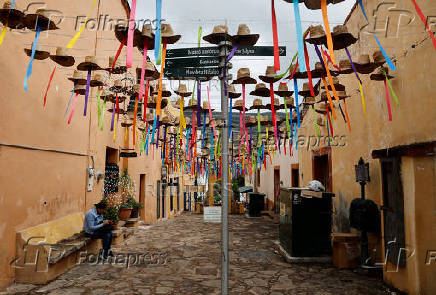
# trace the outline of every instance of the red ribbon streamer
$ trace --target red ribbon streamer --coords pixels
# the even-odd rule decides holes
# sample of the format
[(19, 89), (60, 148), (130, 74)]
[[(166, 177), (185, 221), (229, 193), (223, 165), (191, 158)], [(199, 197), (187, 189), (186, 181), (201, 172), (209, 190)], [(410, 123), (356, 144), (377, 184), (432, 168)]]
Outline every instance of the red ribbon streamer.
[(333, 127), (331, 121), (332, 123), (330, 116), (329, 106), (328, 106), (327, 102), (325, 102), (327, 110), (327, 114), (330, 130), (331, 135), (333, 138)]
[(309, 60), (308, 52), (306, 43), (304, 41), (304, 49), (305, 61), (307, 72), (309, 82), (309, 86), (312, 97), (315, 97), (315, 93), (314, 91), (312, 78), (310, 69)]
[(420, 17), (428, 32), (432, 40), (433, 44), (436, 50), (436, 40), (434, 35), (429, 26), (427, 22), (427, 20), (423, 13), (418, 5), (415, 0), (412, 0), (413, 3), (415, 7), (416, 11)]
[(298, 67), (298, 59), (297, 61), (294, 68), (292, 73), (291, 74), (289, 78), (289, 81), (293, 79), (293, 77), (295, 74)]
[(275, 9), (274, 0), (271, 0), (272, 18), (273, 41), (274, 47), (274, 65), (275, 71), (279, 71), (280, 69), (279, 49), (278, 42), (277, 22), (276, 17)]
[(272, 117), (274, 129), (274, 135), (275, 145), (277, 145), (277, 124), (275, 108), (274, 103), (274, 92), (273, 83), (270, 83), (270, 89), (271, 105)]
[[(146, 120), (146, 115), (148, 99), (149, 91), (149, 80), (146, 81), (145, 93), (145, 97), (143, 103), (144, 107), (143, 118), (143, 122), (147, 121)], [(147, 123), (148, 125), (148, 122)]]
[(55, 66), (50, 76), (49, 82), (44, 96), (44, 106), (46, 105), (46, 101), (47, 95), (49, 89), (54, 75), (56, 68), (56, 66)]
[(124, 38), (121, 43), (118, 49), (115, 57), (114, 60), (113, 64), (111, 68), (110, 73), (111, 74), (115, 66), (116, 62), (118, 59), (125, 44), (127, 40), (127, 38)]
[(142, 100), (142, 96), (144, 91), (144, 87), (145, 71), (147, 59), (148, 42), (147, 39), (144, 43), (144, 51), (142, 65), (140, 80), (139, 97), (139, 101), (141, 101)]
[(389, 121), (392, 121), (392, 115), (390, 103), (389, 95), (387, 86), (386, 81), (385, 79), (384, 84), (385, 88), (386, 100), (388, 111)]

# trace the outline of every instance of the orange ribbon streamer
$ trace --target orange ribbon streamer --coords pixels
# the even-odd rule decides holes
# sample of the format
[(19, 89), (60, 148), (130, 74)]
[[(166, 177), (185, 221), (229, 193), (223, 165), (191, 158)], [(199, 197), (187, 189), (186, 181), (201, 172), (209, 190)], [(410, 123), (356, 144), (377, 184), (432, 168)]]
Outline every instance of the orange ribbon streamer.
[[(329, 69), (328, 66), (326, 58), (323, 52), (324, 51), (321, 51), (322, 55), (326, 70), (330, 86), (331, 86), (334, 96), (337, 101), (339, 101), (339, 98), (336, 91), (331, 74)], [(326, 87), (326, 92), (328, 92), (328, 90)]]
[(344, 104), (344, 110), (345, 114), (348, 127), (348, 128), (351, 133), (351, 125), (350, 120), (348, 115), (347, 106), (345, 99), (343, 100)]
[(337, 119), (336, 114), (334, 110), (333, 102), (331, 96), (329, 92), (327, 83), (324, 76), (323, 78), (322, 76), (322, 80), (324, 85), (330, 106), (330, 107), (332, 111), (333, 118), (336, 120)]
[(327, 5), (326, 0), (321, 0), (321, 7), (323, 18), (325, 29), (327, 40), (327, 44), (333, 63), (336, 64), (333, 47), (333, 43), (331, 34), (330, 29), (327, 13)]

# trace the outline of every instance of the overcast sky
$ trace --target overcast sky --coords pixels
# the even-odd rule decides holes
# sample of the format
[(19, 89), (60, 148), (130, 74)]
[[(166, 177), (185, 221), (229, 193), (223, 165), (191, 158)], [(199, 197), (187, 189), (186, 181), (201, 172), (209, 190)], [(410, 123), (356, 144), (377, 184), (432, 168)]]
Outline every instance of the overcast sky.
[[(259, 33), (260, 37), (257, 45), (272, 46), (271, 0), (162, 0), (162, 18), (172, 25), (174, 32), (183, 35), (179, 42), (167, 48), (197, 47), (198, 28), (202, 26), (203, 36), (211, 33), (215, 25), (228, 24), (230, 34), (236, 34), (239, 23), (244, 23), (248, 25), (252, 33)], [(286, 46), (288, 56), (280, 58), (282, 72), (289, 66), (290, 60), (297, 51), (297, 46), (293, 5), (282, 0), (275, 0), (275, 8), (277, 17), (279, 45)], [(235, 80), (237, 71), (241, 67), (249, 67), (253, 78), (257, 79), (259, 75), (264, 74), (267, 65), (273, 65), (273, 57), (258, 57), (250, 58), (235, 57), (231, 60), (233, 67), (231, 71)], [(345, 0), (344, 2), (334, 5), (328, 5), (328, 15), (332, 30), (335, 25), (342, 24), (350, 11), (356, 0)], [(300, 8), (303, 32), (311, 25), (323, 24), (321, 10), (308, 10), (302, 2)], [(155, 19), (155, 0), (137, 1), (136, 19)], [(212, 106), (220, 110), (220, 96), (218, 83), (212, 83), (210, 97)], [(206, 89), (207, 83), (202, 83), (202, 100), (207, 98)], [(251, 106), (253, 98), (247, 95), (247, 106)], [(254, 86), (247, 86), (247, 93), (254, 89)], [(201, 47), (211, 46), (202, 40)], [(154, 62), (154, 54), (149, 50), (149, 55)], [(173, 88), (177, 87), (178, 82), (172, 82)], [(315, 59), (311, 57), (311, 65), (315, 63)], [(190, 82), (188, 88), (192, 90), (192, 82)], [(240, 86), (237, 86), (237, 91), (241, 91)], [(293, 90), (293, 85), (287, 85)], [(309, 55), (313, 56), (313, 52)]]

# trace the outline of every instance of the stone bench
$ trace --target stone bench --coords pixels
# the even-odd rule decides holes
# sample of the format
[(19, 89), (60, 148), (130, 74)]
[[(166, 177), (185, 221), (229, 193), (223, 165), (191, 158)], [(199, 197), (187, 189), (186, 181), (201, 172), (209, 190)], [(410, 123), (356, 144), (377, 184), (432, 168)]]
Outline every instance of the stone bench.
[(17, 282), (39, 284), (45, 284), (78, 264), (81, 252), (97, 254), (101, 246), (100, 240), (93, 240), (85, 236), (82, 231), (84, 216), (81, 212), (76, 214), (70, 215), (20, 231), (16, 233), (16, 256), (13, 263), (15, 270), (15, 278)]

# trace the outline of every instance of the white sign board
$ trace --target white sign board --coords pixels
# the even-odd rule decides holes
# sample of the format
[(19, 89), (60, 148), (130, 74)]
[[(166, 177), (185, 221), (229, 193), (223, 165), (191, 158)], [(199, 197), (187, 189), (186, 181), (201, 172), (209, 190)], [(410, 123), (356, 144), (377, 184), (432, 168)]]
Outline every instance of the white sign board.
[(204, 222), (221, 223), (221, 213), (222, 207), (216, 206), (207, 206), (209, 207), (204, 207)]

